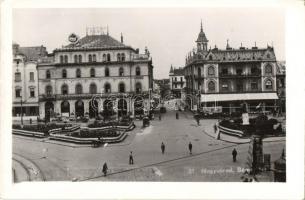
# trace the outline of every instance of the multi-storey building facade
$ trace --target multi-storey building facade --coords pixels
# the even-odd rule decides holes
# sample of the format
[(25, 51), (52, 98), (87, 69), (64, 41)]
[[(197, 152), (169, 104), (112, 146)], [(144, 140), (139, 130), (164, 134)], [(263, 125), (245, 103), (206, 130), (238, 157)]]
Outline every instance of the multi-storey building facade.
[(12, 108), (13, 116), (16, 117), (21, 116), (21, 112), (23, 117), (33, 116), (37, 117), (39, 115), (38, 96), (38, 87), (37, 64), (41, 58), (47, 56), (47, 52), (45, 47), (41, 46), (29, 47), (21, 47), (17, 44), (13, 44), (13, 75), (14, 75), (12, 84), (13, 88), (13, 95), (12, 93), (13, 100), (13, 104)]
[(129, 46), (124, 45), (122, 35), (121, 37), (121, 43), (107, 34), (92, 35), (88, 35), (74, 42), (76, 35), (71, 33), (73, 43), (58, 49), (55, 49), (53, 53), (53, 60), (50, 62), (41, 62), (38, 66), (39, 88), (39, 98), (40, 116), (48, 119), (54, 115), (75, 117), (87, 115), (94, 118), (100, 111), (113, 109), (118, 112), (120, 116), (130, 112), (134, 114), (143, 112), (143, 107), (148, 110), (148, 96), (149, 92), (153, 86), (153, 70), (152, 61), (148, 50), (145, 48), (145, 54), (139, 54), (139, 49), (136, 50)]
[(286, 65), (285, 61), (278, 61), (277, 64), (277, 73), (276, 77), (277, 81), (277, 92), (279, 99), (279, 104), (278, 102), (279, 108), (279, 113), (285, 113), (286, 111)]
[(184, 86), (185, 88), (185, 83), (184, 72), (183, 68), (173, 68), (172, 65), (169, 74), (170, 85), (171, 93), (176, 96), (174, 97), (181, 98), (182, 93), (183, 91)]
[(218, 49), (216, 46), (212, 49), (207, 49), (208, 41), (201, 25), (201, 29), (196, 41), (197, 45), (197, 49), (189, 53), (186, 58), (185, 73), (187, 93), (196, 96), (192, 99), (194, 104), (196, 104), (202, 108), (218, 108), (224, 112), (230, 113), (238, 111), (241, 103), (247, 103), (249, 112), (253, 110), (259, 105), (263, 107), (263, 109), (270, 110), (274, 109), (275, 103), (278, 98), (277, 94), (276, 67), (276, 59), (273, 47), (267, 46), (267, 48), (259, 48), (255, 46), (251, 48), (241, 47), (237, 49), (230, 48), (228, 41), (226, 49)]

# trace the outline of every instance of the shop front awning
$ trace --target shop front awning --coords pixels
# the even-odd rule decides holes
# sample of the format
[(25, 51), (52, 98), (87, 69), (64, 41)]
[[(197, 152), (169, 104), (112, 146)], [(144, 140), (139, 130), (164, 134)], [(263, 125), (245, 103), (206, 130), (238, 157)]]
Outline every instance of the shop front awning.
[(276, 93), (240, 93), (236, 94), (202, 94), (201, 97), (201, 102), (212, 102), (219, 101), (217, 102), (224, 101), (234, 101), (253, 100), (274, 100), (278, 99), (278, 97)]

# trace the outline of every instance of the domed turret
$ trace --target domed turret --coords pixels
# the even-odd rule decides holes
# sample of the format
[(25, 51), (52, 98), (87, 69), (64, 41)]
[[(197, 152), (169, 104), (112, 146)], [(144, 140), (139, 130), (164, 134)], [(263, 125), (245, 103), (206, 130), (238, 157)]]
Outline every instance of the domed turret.
[(207, 51), (207, 47), (208, 41), (204, 32), (203, 31), (202, 21), (201, 20), (201, 25), (200, 34), (199, 32), (198, 37), (196, 41), (197, 45), (197, 51)]

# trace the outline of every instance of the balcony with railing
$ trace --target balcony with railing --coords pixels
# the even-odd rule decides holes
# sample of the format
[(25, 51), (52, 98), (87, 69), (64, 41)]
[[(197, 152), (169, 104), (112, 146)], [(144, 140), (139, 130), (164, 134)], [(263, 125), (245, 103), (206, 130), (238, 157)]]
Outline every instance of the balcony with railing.
[(132, 54), (132, 59), (133, 61), (144, 60), (149, 60), (150, 59), (149, 55), (145, 54), (134, 54), (133, 56)]
[(261, 73), (260, 72), (256, 72), (254, 73), (219, 73), (219, 77), (222, 78), (249, 78), (254, 77), (252, 78), (257, 78), (261, 76)]

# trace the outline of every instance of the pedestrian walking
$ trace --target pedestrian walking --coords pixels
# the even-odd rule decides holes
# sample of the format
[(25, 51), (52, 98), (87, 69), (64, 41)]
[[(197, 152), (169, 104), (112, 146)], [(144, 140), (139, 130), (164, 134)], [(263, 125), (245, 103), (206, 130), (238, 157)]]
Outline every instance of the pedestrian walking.
[(102, 170), (105, 177), (107, 174), (108, 167), (106, 161), (103, 166), (103, 169)]
[(234, 148), (232, 152), (233, 160), (233, 162), (236, 162), (237, 152), (235, 148)]
[(200, 126), (200, 121), (199, 116), (196, 117), (197, 125)]
[(163, 142), (161, 144), (161, 149), (163, 155), (165, 151), (165, 146)]
[(216, 134), (217, 130), (217, 126), (215, 122), (214, 127), (214, 131)]
[(161, 121), (161, 114), (159, 114), (159, 121)]
[(132, 165), (134, 164), (134, 161), (132, 152), (131, 150), (129, 157), (129, 164)]
[(180, 113), (176, 112), (176, 119), (179, 119), (179, 114)]
[(192, 144), (193, 143), (189, 142), (189, 146), (188, 144), (190, 154), (192, 154)]

